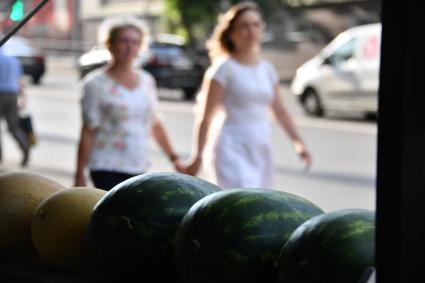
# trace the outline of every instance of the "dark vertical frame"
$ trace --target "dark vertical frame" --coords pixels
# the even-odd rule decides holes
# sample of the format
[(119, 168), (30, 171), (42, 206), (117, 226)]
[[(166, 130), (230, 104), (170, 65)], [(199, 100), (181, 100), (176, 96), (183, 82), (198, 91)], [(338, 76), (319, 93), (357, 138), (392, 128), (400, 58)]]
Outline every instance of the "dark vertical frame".
[(382, 46), (380, 78), (378, 131), (377, 182), (377, 283), (398, 282), (425, 282), (425, 70), (425, 50), (423, 40), (425, 33), (423, 29), (425, 16), (424, 2), (415, 0), (399, 1), (383, 0), (382, 5)]

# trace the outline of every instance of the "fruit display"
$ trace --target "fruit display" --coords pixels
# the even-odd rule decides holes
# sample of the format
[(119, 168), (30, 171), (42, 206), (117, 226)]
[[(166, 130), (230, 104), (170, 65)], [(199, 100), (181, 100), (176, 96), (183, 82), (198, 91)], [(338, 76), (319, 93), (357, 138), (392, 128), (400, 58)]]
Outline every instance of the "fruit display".
[(91, 262), (88, 246), (87, 235), (87, 227), (91, 213), (95, 205), (106, 193), (106, 191), (89, 187), (76, 187), (59, 191), (51, 195), (38, 205), (33, 215), (31, 230), (32, 239), (36, 250), (43, 260), (49, 264), (56, 267), (64, 268), (68, 270), (83, 270), (89, 267)]
[(256, 188), (240, 188), (225, 190), (203, 179), (179, 173), (163, 172), (148, 173), (131, 178), (119, 184), (108, 192), (92, 187), (66, 187), (50, 179), (34, 173), (9, 170), (0, 173), (0, 271), (7, 282), (121, 282), (222, 283), (233, 282), (308, 283), (312, 282), (341, 283), (357, 283), (375, 269), (375, 213), (366, 209), (349, 208), (325, 212), (314, 203), (302, 197), (279, 190)]
[(278, 267), (279, 271), (278, 283), (305, 283), (321, 282), (334, 283), (358, 283), (366, 269), (375, 265), (375, 212), (363, 209), (339, 209), (314, 217), (296, 229), (283, 247), (280, 254)]
[(282, 246), (297, 227), (312, 217), (324, 213), (322, 209), (310, 201), (295, 195), (281, 191), (265, 189), (233, 189), (215, 193), (203, 198), (191, 207), (182, 220), (176, 236), (175, 249), (175, 263), (183, 282), (207, 282), (211, 283), (242, 282), (274, 282), (277, 275), (276, 263)]
[(195, 202), (212, 193), (216, 192), (221, 189), (213, 184), (196, 177), (178, 173), (149, 173), (131, 178), (117, 185), (104, 196), (94, 208), (89, 224), (89, 242), (96, 257), (99, 268), (109, 279), (113, 278), (118, 282), (125, 282), (135, 276), (142, 274), (144, 278), (149, 278), (153, 280), (148, 282), (174, 282), (176, 277), (173, 263), (174, 237), (179, 224), (184, 215)]
[(50, 179), (37, 174), (26, 172), (9, 172), (0, 175), (0, 254), (3, 256), (26, 259), (31, 259), (35, 258), (36, 254), (31, 237), (31, 225), (33, 213), (38, 205), (45, 199), (52, 194), (66, 188), (64, 186)]

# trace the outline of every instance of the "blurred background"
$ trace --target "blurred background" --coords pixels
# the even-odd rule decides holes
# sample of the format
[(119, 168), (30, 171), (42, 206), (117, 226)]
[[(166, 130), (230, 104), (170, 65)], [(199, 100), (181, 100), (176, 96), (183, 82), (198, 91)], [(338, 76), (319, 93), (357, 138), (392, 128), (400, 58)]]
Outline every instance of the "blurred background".
[[(79, 55), (89, 50), (96, 45), (98, 26), (105, 18), (116, 15), (129, 15), (139, 17), (147, 22), (154, 37), (165, 32), (181, 36), (187, 44), (201, 52), (204, 48), (204, 42), (211, 32), (218, 14), (237, 1), (223, 0), (219, 1), (213, 0), (203, 1), (203, 5), (196, 5), (198, 1), (188, 0), (92, 0), (88, 1), (74, 0), (50, 0), (25, 26), (18, 34), (30, 40), (33, 45), (49, 53), (61, 53)], [(274, 62), (278, 69), (282, 80), (290, 80), (298, 66), (313, 55), (342, 31), (350, 27), (362, 24), (380, 22), (381, 0), (260, 0), (256, 1), (262, 8), (266, 21), (266, 30), (264, 38), (264, 52)], [(0, 23), (5, 33), (40, 1), (34, 0), (2, 0), (0, 4)]]
[[(210, 34), (219, 14), (236, 1), (203, 0), (201, 5), (195, 0), (50, 0), (4, 47), (7, 52), (20, 59), (27, 75), (26, 92), (29, 98), (28, 111), (32, 116), (37, 139), (31, 155), (30, 166), (26, 169), (51, 177), (67, 186), (71, 186), (75, 167), (77, 140), (80, 128), (79, 100), (80, 96), (79, 83), (86, 73), (106, 63), (109, 54), (97, 46), (97, 29), (104, 19), (116, 15), (135, 16), (147, 22), (152, 34), (152, 42), (141, 60), (141, 66), (153, 74), (158, 83), (161, 109), (166, 127), (179, 154), (184, 158), (189, 156), (195, 98), (204, 70), (209, 64), (204, 44)], [(304, 63), (318, 55), (322, 60), (320, 64), (328, 74), (334, 74), (338, 78), (344, 78), (346, 82), (334, 81), (334, 85), (344, 86), (344, 99), (359, 93), (363, 84), (352, 70), (354, 56), (345, 56), (346, 68), (325, 59), (338, 51), (323, 53), (323, 49), (345, 30), (367, 24), (380, 22), (381, 0), (264, 0), (257, 1), (262, 8), (266, 22), (266, 28), (263, 39), (263, 53), (278, 69), (284, 101), (313, 155), (313, 166), (309, 172), (305, 172), (287, 137), (276, 126), (274, 134), (275, 172), (277, 188), (303, 196), (315, 202), (326, 210), (347, 207), (359, 207), (375, 209), (376, 153), (376, 113), (348, 108), (342, 109), (330, 108), (318, 115), (317, 111), (309, 111), (302, 94), (295, 94), (292, 85)], [(0, 5), (0, 25), (2, 34), (6, 33), (40, 2), (36, 0), (1, 0)], [(20, 152), (2, 124), (3, 166), (11, 168), (19, 168)], [(152, 144), (152, 158), (151, 171), (171, 171), (172, 167), (156, 145)], [(376, 102), (378, 85), (374, 84), (372, 97)], [(319, 90), (336, 88), (316, 86), (316, 92), (320, 94)], [(332, 104), (319, 104), (323, 109)], [(373, 41), (374, 46), (379, 46), (379, 41)], [(377, 71), (370, 76), (377, 77)]]

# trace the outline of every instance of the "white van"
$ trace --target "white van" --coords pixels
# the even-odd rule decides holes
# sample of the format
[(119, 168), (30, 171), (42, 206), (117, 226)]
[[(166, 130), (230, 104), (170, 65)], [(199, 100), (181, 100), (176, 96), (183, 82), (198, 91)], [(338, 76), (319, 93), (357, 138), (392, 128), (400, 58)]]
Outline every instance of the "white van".
[(298, 96), (304, 110), (308, 115), (317, 116), (322, 116), (329, 110), (356, 112), (375, 115), (377, 114), (381, 37), (381, 23), (358, 26), (348, 29), (340, 34), (326, 46), (316, 55), (298, 68), (291, 85), (291, 92)]

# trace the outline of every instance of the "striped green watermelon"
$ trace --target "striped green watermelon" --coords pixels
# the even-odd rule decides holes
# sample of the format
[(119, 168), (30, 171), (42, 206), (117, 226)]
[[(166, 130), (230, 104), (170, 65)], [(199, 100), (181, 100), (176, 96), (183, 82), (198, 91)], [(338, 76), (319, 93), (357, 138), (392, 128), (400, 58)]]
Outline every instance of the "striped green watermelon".
[(183, 282), (191, 283), (196, 282), (220, 283), (235, 282), (273, 282), (277, 275), (276, 263), (281, 248), (294, 230), (305, 221), (316, 215), (323, 213), (322, 209), (304, 198), (281, 191), (264, 189), (232, 189), (211, 194), (194, 204), (184, 217), (177, 232), (175, 244), (175, 260), (177, 268)]
[(221, 190), (216, 185), (195, 177), (178, 173), (150, 173), (131, 178), (117, 185), (102, 198), (95, 206), (89, 222), (88, 232), (89, 242), (101, 272), (106, 274), (108, 278), (112, 278), (117, 282), (125, 282), (143, 274), (143, 278), (150, 278), (154, 280), (145, 282), (175, 282), (176, 275), (173, 263), (173, 242), (178, 225), (183, 216), (195, 202), (208, 195)]
[(279, 273), (278, 277), (280, 283), (311, 283), (315, 282), (338, 283), (357, 283), (366, 269), (374, 265), (375, 245), (375, 212), (363, 209), (340, 209), (314, 217), (296, 229), (282, 249), (279, 258)]

